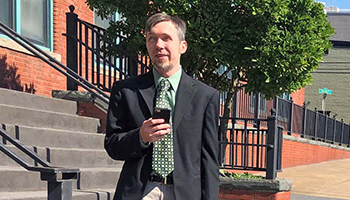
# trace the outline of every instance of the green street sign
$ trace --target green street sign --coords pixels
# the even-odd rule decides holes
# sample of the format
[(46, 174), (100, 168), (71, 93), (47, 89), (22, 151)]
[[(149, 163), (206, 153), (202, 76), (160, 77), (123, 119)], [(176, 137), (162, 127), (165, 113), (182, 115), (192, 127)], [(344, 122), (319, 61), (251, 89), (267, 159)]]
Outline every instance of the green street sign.
[(319, 93), (331, 94), (334, 92), (332, 90), (328, 90), (328, 88), (322, 88), (324, 89), (319, 89)]

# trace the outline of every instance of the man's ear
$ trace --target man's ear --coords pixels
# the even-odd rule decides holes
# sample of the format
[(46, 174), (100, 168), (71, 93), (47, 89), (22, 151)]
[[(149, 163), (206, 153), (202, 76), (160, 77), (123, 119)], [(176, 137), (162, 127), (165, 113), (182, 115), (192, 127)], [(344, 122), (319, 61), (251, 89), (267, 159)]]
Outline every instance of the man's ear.
[(180, 42), (180, 53), (183, 54), (187, 51), (187, 42), (184, 40)]

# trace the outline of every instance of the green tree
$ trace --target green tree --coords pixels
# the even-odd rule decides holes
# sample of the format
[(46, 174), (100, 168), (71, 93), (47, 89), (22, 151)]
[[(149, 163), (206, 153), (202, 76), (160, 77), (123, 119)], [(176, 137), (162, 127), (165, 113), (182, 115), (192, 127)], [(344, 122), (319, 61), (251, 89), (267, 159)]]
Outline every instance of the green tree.
[(181, 63), (186, 72), (190, 75), (195, 75), (202, 81), (220, 90), (229, 93), (225, 105), (224, 116), (228, 117), (228, 107), (235, 91), (245, 87), (245, 92), (261, 93), (270, 98), (283, 93), (296, 91), (312, 81), (310, 72), (315, 70), (322, 59), (325, 51), (331, 48), (329, 38), (334, 32), (324, 13), (323, 5), (312, 0), (158, 0), (154, 1), (146, 0), (87, 0), (89, 7), (97, 10), (98, 14), (105, 18), (112, 13), (117, 12), (122, 15), (122, 20), (115, 23), (109, 28), (111, 38), (121, 31), (128, 37), (121, 45), (133, 53), (141, 52), (146, 53), (144, 34), (144, 28), (147, 18), (154, 13), (161, 12), (178, 16), (187, 22), (187, 29), (186, 39), (189, 45), (187, 53), (182, 56)]

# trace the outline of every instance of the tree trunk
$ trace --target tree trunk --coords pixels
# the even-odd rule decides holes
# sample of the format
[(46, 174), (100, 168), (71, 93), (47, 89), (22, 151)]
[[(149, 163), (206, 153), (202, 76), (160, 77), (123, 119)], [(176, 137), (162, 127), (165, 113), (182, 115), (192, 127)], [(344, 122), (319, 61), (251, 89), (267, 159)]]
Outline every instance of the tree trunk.
[[(220, 141), (225, 143), (221, 145), (221, 154), (220, 152), (221, 158), (221, 163), (222, 165), (225, 161), (225, 151), (227, 144), (228, 140), (226, 134), (227, 136), (228, 122), (229, 124), (230, 111), (229, 106), (232, 105), (232, 101), (235, 91), (233, 88), (234, 88), (234, 81), (232, 81), (232, 82), (229, 89), (227, 93), (227, 96), (225, 100), (224, 106), (224, 110), (222, 118), (220, 120), (220, 127), (219, 131), (221, 138), (220, 136)], [(233, 127), (231, 128), (234, 128), (234, 124), (232, 125)]]

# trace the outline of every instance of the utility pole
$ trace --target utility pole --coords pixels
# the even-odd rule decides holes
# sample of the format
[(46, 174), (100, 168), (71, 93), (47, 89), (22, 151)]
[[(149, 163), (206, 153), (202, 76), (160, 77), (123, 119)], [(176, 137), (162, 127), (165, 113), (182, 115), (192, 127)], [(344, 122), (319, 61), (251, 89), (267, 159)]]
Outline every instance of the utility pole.
[(322, 105), (322, 109), (324, 116), (326, 114), (325, 111), (326, 104), (325, 100), (327, 96), (327, 93), (323, 93)]
[(332, 90), (328, 90), (328, 88), (322, 88), (324, 89), (319, 89), (319, 93), (322, 93), (323, 94), (322, 105), (322, 110), (324, 115), (326, 115), (326, 101), (325, 101), (328, 94), (332, 94)]

